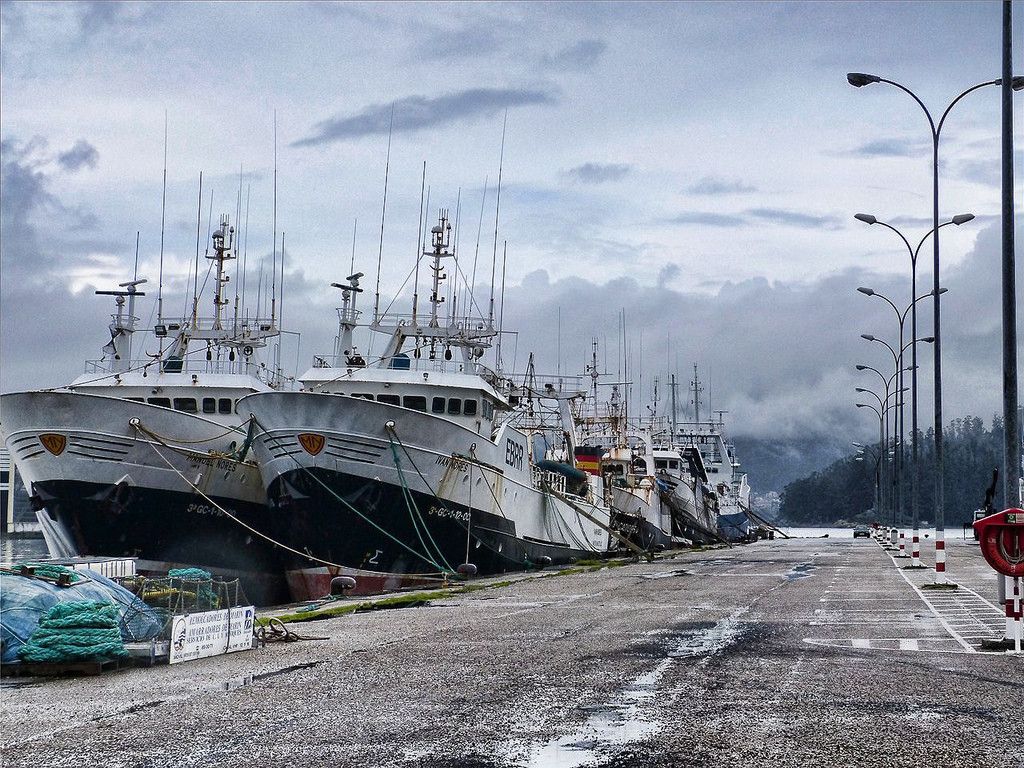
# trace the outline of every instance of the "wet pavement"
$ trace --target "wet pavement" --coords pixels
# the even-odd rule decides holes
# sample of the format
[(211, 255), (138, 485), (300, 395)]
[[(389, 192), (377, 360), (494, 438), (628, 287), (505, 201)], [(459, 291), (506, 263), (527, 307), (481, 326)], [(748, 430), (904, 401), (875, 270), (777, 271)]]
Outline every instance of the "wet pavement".
[(143, 768), (252, 764), (482, 768), (615, 766), (975, 766), (1017, 768), (1024, 766), (1024, 657), (979, 652), (981, 638), (1000, 630), (994, 579), (972, 543), (948, 541), (950, 578), (966, 587), (959, 600), (927, 590), (931, 571), (908, 571), (871, 539), (776, 540), (585, 573), (531, 578), (507, 586), (442, 599), (424, 607), (356, 614), (293, 626), (303, 634), (329, 637), (179, 665), (80, 679), (3, 682), (2, 762), (7, 766), (91, 766)]

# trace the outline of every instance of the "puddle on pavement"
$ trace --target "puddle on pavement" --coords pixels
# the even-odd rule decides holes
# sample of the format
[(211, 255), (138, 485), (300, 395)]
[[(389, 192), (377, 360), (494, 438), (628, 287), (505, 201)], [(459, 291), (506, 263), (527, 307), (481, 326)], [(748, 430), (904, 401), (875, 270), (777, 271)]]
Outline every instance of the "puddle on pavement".
[(233, 678), (211, 685), (210, 690), (227, 692), (250, 686), (255, 682), (282, 675), (314, 667), (325, 662), (325, 659), (316, 661), (292, 665), (275, 670), (257, 674), (250, 674)]
[(812, 563), (799, 563), (801, 564), (794, 565), (786, 575), (787, 581), (792, 581), (796, 579), (811, 576), (813, 571), (818, 567)]
[(247, 675), (245, 676), (233, 678), (223, 682), (220, 685), (220, 690), (225, 692), (234, 690), (251, 685), (253, 681), (253, 675)]
[(742, 633), (739, 617), (747, 611), (743, 608), (708, 628), (673, 632), (669, 639), (678, 641), (652, 669), (636, 678), (607, 703), (583, 707), (588, 716), (585, 722), (573, 732), (533, 747), (525, 763), (525, 768), (578, 768), (601, 760), (601, 753), (611, 747), (640, 741), (654, 735), (661, 727), (655, 706), (657, 698), (665, 693), (657, 687), (661, 679), (677, 658), (688, 658), (713, 655), (737, 640)]
[(647, 580), (656, 580), (668, 578), (687, 576), (692, 575), (687, 569), (678, 569), (674, 570), (647, 574), (642, 574), (640, 578)]

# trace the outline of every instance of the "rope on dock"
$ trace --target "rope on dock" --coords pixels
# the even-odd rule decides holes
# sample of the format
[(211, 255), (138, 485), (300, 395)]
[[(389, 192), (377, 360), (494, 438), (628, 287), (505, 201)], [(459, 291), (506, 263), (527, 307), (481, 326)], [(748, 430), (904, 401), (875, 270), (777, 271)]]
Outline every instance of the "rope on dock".
[(60, 602), (53, 606), (18, 652), (19, 659), (24, 662), (39, 663), (55, 663), (90, 660), (110, 660), (128, 656), (119, 629), (120, 610), (116, 604), (89, 601)]
[(254, 632), (259, 644), (264, 645), (269, 642), (292, 642), (312, 640), (327, 640), (329, 637), (302, 635), (293, 631), (282, 621), (275, 617), (270, 617), (265, 625), (260, 625), (255, 628)]

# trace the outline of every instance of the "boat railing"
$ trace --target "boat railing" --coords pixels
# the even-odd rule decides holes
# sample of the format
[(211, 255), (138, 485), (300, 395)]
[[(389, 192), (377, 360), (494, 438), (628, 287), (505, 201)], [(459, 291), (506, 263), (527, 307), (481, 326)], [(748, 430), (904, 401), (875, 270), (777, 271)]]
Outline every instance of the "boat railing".
[(240, 319), (236, 322), (233, 317), (219, 318), (211, 316), (205, 317), (166, 320), (157, 326), (157, 335), (174, 336), (183, 329), (189, 330), (193, 333), (200, 332), (222, 331), (227, 339), (248, 339), (265, 337), (269, 335), (276, 335), (278, 331), (275, 320), (271, 318), (250, 318)]
[[(439, 332), (449, 331), (460, 331), (470, 336), (477, 335), (494, 336), (497, 332), (492, 320), (481, 316), (460, 317), (451, 321), (446, 318), (439, 318), (437, 328)], [(415, 316), (409, 314), (389, 313), (385, 316), (380, 317), (375, 324), (384, 329), (400, 327), (428, 327), (431, 321), (430, 314), (422, 311)], [(439, 333), (439, 336), (447, 334)]]
[(558, 493), (566, 495), (566, 477), (559, 473), (546, 470), (533, 466), (531, 469), (531, 476), (534, 487), (541, 489), (548, 487)]

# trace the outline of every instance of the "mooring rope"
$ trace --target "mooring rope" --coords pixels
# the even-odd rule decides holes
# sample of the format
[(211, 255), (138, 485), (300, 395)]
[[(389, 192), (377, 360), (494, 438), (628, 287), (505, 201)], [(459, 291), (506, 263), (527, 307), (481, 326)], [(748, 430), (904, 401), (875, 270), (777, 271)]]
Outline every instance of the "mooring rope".
[[(398, 474), (404, 500), (414, 529), (424, 551), (428, 556), (431, 564), (440, 569), (453, 570), (439, 547), (433, 538), (426, 523), (423, 519), (421, 513), (412, 496), (402, 470), (395, 442), (391, 437), (393, 429), (389, 427), (389, 440), (393, 459)], [(420, 532), (421, 524), (444, 566), (434, 560)], [(416, 522), (419, 517), (419, 526)]]
[[(289, 458), (294, 462), (296, 466), (340, 503), (389, 539), (416, 557), (429, 560), (429, 558), (422, 558), (418, 552), (391, 534), (338, 494), (305, 466), (298, 461), (292, 454), (288, 453)], [(391, 574), (395, 575), (402, 575), (425, 579), (430, 579), (445, 582), (447, 576), (452, 575), (439, 568), (439, 575), (429, 574)], [(253, 414), (254, 423), (271, 439), (279, 442), (280, 438), (271, 436), (269, 432)]]
[(242, 425), (231, 427), (222, 433), (213, 437), (197, 440), (187, 440), (165, 436), (158, 433), (142, 425), (140, 420), (136, 419), (131, 420), (138, 423), (131, 425), (145, 434), (159, 441), (164, 444), (169, 448), (173, 449), (173, 445), (168, 444), (168, 441), (178, 444), (185, 445), (193, 445), (207, 443), (220, 439), (232, 433), (240, 433)]

